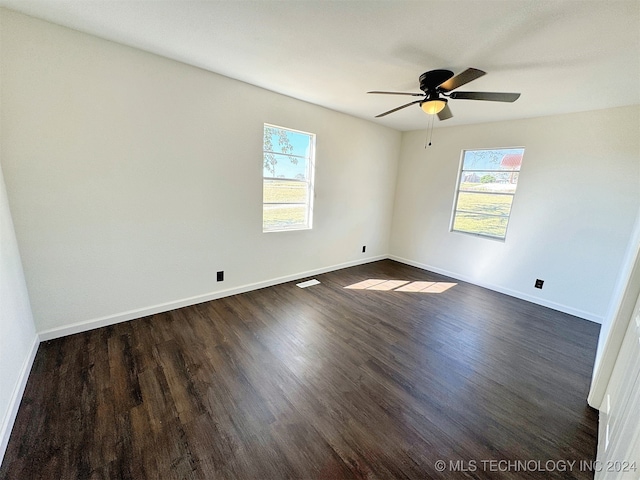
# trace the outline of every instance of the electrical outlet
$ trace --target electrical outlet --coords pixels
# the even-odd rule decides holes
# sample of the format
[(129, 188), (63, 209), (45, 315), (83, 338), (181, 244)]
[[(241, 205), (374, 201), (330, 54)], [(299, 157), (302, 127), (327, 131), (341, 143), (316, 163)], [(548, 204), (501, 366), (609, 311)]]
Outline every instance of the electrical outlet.
[(362, 249), (362, 253), (365, 253), (366, 250), (366, 246), (363, 246)]
[(543, 288), (544, 280), (538, 279), (536, 279), (535, 284), (535, 288), (541, 289)]
[(217, 274), (217, 282), (224, 281), (224, 271), (218, 271)]

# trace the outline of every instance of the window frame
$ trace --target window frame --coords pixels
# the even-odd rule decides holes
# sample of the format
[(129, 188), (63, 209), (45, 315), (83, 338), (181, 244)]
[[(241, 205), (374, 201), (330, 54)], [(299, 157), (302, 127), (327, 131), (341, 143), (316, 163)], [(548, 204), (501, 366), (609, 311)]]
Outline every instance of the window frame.
[[(521, 164), (518, 170), (505, 170), (485, 168), (472, 169), (464, 170), (464, 163), (466, 152), (513, 150), (522, 150), (522, 157), (524, 157), (525, 147), (521, 146), (514, 146), (512, 147), (478, 148), (462, 149), (460, 158), (450, 224), (450, 232), (464, 234), (487, 239), (505, 242), (506, 239), (519, 179), (516, 183), (516, 187), (512, 193), (506, 192), (475, 192), (461, 189), (463, 174), (471, 172), (488, 173), (500, 172), (499, 173), (513, 172), (519, 175), (521, 171)], [(485, 213), (479, 213), (488, 217), (506, 218), (506, 224), (504, 228), (504, 236), (499, 236), (481, 232), (475, 232), (455, 229), (456, 214), (459, 212), (463, 213), (480, 214), (476, 212), (458, 209), (458, 204), (460, 193), (480, 194), (500, 196), (511, 196), (511, 201), (508, 214), (504, 215)]]
[[(315, 185), (316, 134), (309, 132), (268, 123), (264, 122), (263, 127), (262, 164), (263, 177), (262, 175), (263, 197), (262, 233), (268, 233), (287, 232), (305, 230), (311, 230), (313, 227), (313, 204)], [(293, 154), (265, 150), (264, 139), (264, 130), (268, 127), (278, 129), (297, 134), (305, 135), (310, 137), (309, 146), (309, 157)], [(307, 164), (305, 180), (280, 177), (269, 177), (265, 176), (264, 167), (264, 159), (266, 153), (287, 157), (291, 157), (305, 160)], [(265, 224), (264, 205), (292, 205), (305, 206), (305, 218), (306, 220), (304, 224), (296, 224), (290, 227), (266, 228)], [(307, 200), (305, 203), (299, 202), (265, 202), (264, 198), (265, 188), (265, 180), (284, 182), (306, 183)]]

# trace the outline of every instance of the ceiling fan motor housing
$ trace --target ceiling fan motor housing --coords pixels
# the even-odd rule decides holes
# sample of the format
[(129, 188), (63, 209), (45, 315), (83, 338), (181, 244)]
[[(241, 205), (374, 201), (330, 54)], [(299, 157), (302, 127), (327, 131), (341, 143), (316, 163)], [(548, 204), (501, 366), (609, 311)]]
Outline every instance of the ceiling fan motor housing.
[(434, 92), (439, 85), (453, 77), (454, 73), (448, 70), (432, 70), (422, 74), (419, 78), (420, 85), (420, 89), (426, 93), (430, 91)]

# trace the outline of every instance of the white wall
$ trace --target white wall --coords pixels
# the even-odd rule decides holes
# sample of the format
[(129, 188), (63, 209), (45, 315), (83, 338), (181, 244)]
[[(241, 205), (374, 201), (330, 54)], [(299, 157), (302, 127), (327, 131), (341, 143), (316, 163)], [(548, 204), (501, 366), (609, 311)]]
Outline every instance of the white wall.
[[(2, 462), (35, 354), (39, 343), (33, 319), (18, 246), (13, 225), (2, 169), (0, 167), (0, 463)], [(2, 136), (3, 124), (0, 117), (0, 140)], [(3, 22), (0, 16), (0, 35), (3, 30)], [(0, 159), (2, 158), (3, 146), (0, 141)], [(0, 93), (3, 89), (2, 80), (0, 76)], [(0, 40), (0, 57), (2, 54), (2, 44)], [(2, 100), (0, 95), (0, 111), (2, 111)]]
[(38, 344), (22, 267), (9, 207), (2, 170), (0, 168), (0, 463), (4, 455), (14, 421)]
[[(631, 311), (640, 292), (640, 271), (633, 275), (634, 268), (640, 261), (640, 209), (638, 209), (634, 226), (624, 257), (618, 280), (613, 291), (609, 307), (608, 312), (602, 325), (601, 334), (599, 339), (597, 356), (594, 369), (598, 368), (599, 358), (616, 316), (621, 313), (623, 317), (628, 318)], [(625, 302), (624, 312), (620, 312), (623, 302)], [(630, 298), (625, 301), (625, 295)]]
[(640, 292), (640, 210), (639, 208), (633, 231), (624, 257), (623, 266), (613, 293), (609, 309), (601, 328), (594, 366), (592, 382), (588, 398), (589, 404), (595, 408), (600, 408), (615, 365), (620, 351), (621, 346), (629, 324), (632, 320), (632, 313)]
[[(4, 10), (2, 69), (3, 95), (3, 167), (37, 328), (47, 336), (68, 333), (67, 326), (85, 321), (94, 326), (213, 297), (216, 292), (230, 291), (306, 272), (359, 262), (387, 254), (401, 133), (396, 131), (283, 96), (177, 62)], [(317, 133), (316, 199), (313, 231), (262, 234), (262, 130), (264, 122)], [(215, 272), (225, 270), (225, 282), (216, 284)]]
[[(640, 179), (639, 108), (634, 106), (597, 111), (505, 122), (435, 129), (433, 136), (433, 147), (424, 148), (424, 132), (419, 131), (403, 133), (390, 252), (396, 257), (418, 265), (592, 320), (601, 322), (608, 309), (640, 203)], [(461, 150), (466, 149), (522, 146), (526, 148), (517, 192), (514, 201), (506, 241), (502, 242), (449, 231)], [(543, 290), (533, 288), (536, 277), (545, 280)]]

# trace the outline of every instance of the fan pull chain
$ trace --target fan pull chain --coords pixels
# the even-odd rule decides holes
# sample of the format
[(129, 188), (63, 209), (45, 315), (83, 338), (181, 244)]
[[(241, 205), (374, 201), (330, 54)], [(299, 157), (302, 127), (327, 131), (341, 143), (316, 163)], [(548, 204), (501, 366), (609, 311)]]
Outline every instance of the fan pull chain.
[(429, 141), (428, 145), (431, 146), (432, 144), (432, 138), (433, 130), (435, 115), (431, 115), (430, 123), (429, 136)]
[(427, 135), (425, 141), (425, 150), (427, 147), (432, 145), (432, 136), (434, 120), (435, 115), (429, 115), (430, 118), (428, 122), (429, 122), (427, 128)]

